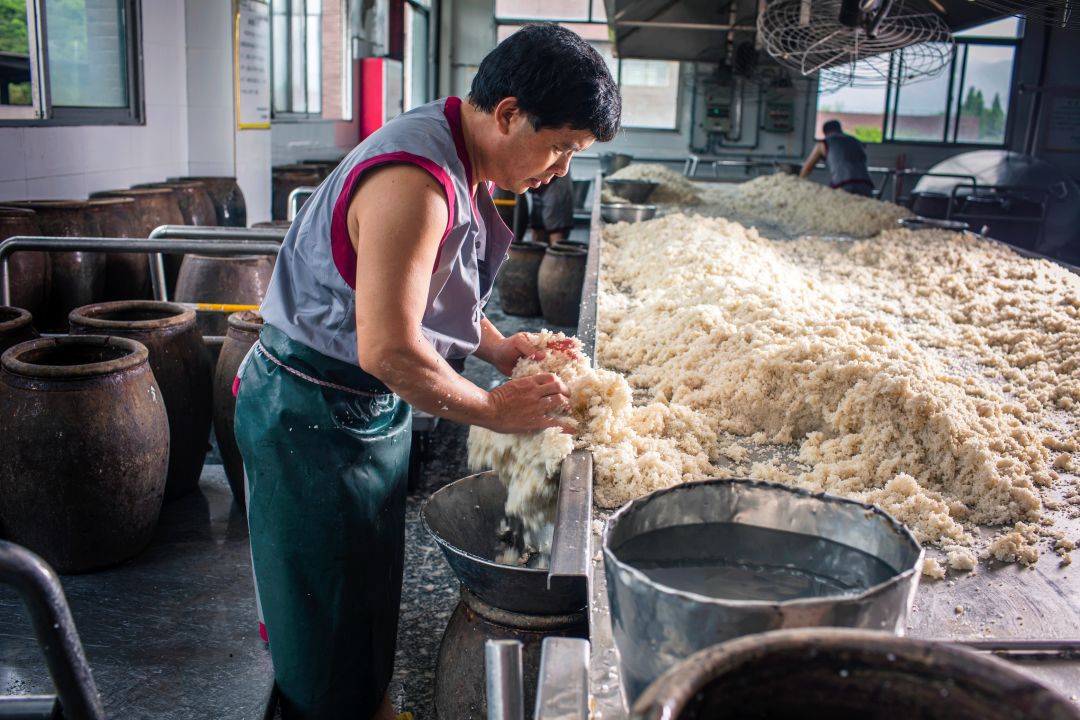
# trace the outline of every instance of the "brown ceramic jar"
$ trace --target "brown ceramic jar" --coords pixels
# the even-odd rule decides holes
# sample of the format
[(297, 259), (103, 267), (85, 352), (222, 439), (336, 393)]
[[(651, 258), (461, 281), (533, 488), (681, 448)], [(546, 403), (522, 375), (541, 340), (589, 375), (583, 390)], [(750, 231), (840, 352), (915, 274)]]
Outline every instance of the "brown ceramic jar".
[[(10, 301), (13, 306), (25, 309), (31, 313), (40, 317), (46, 310), (50, 287), (51, 265), (48, 252), (20, 251), (8, 256), (10, 289)], [(38, 236), (42, 234), (32, 209), (0, 206), (0, 241), (16, 236)]]
[(0, 306), (0, 354), (14, 345), (40, 337), (33, 325), (32, 315), (26, 310), (18, 307)]
[[(148, 299), (152, 297), (148, 256), (144, 253), (107, 253), (104, 295), (104, 300)], [(88, 200), (91, 211), (96, 217), (100, 237), (121, 238), (141, 238), (141, 230), (136, 214), (136, 201), (126, 197), (107, 197)]]
[(196, 328), (194, 311), (172, 303), (153, 301), (120, 301), (80, 307), (69, 315), (72, 335), (95, 334), (130, 338), (146, 346), (149, 352), (149, 364), (157, 380), (168, 416), (171, 453), (169, 459), (165, 498), (170, 499), (182, 496), (197, 487), (207, 451), (212, 414), (212, 370), (209, 355)]
[(235, 499), (241, 508), (245, 507), (245, 489), (242, 459), (234, 435), (235, 398), (233, 393), (234, 381), (241, 362), (258, 337), (263, 324), (261, 316), (256, 311), (244, 311), (231, 314), (228, 318), (228, 331), (216, 367), (214, 383), (214, 430), (227, 478)]
[(160, 512), (169, 453), (168, 422), (161, 394), (148, 363), (148, 349), (134, 341), (118, 337), (66, 336), (28, 341), (7, 350), (0, 361), (0, 437), (4, 437), (5, 457), (0, 466), (0, 534), (40, 555), (60, 573), (79, 573), (112, 565), (136, 555), (149, 544)]

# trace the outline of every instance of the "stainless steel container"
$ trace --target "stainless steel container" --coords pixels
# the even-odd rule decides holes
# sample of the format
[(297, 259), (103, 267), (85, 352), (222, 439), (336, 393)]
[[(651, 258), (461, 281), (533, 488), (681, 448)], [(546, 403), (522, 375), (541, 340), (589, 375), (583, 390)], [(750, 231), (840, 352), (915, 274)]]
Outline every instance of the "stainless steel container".
[[(742, 480), (710, 480), (661, 490), (627, 504), (609, 519), (604, 535), (603, 553), (614, 640), (619, 653), (625, 690), (631, 703), (658, 676), (682, 659), (708, 646), (744, 635), (785, 628), (835, 626), (881, 630), (901, 635), (917, 588), (923, 551), (909, 531), (883, 511), (854, 501), (773, 484)], [(722, 599), (663, 586), (619, 557), (620, 548), (633, 537), (665, 528), (703, 525), (724, 522), (753, 529), (800, 534), (853, 548), (893, 570), (887, 579), (849, 593), (780, 601)], [(820, 567), (812, 568), (823, 575), (849, 571), (824, 558)], [(769, 556), (769, 563), (782, 564), (783, 558)]]
[(613, 203), (601, 205), (601, 214), (605, 222), (611, 223), (624, 222), (632, 223), (651, 219), (656, 215), (657, 209), (656, 205), (641, 204)]
[(603, 184), (605, 189), (632, 203), (638, 204), (647, 202), (655, 190), (659, 187), (659, 183), (645, 180), (623, 179), (606, 179)]

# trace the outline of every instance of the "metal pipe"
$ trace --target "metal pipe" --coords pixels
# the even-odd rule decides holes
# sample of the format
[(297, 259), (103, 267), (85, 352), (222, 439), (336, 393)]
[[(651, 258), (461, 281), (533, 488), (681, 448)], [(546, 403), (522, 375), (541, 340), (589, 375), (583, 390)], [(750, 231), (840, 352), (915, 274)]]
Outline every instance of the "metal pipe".
[(486, 640), (485, 647), (487, 713), (488, 720), (524, 720), (524, 708), (521, 643), (515, 640)]
[(589, 642), (585, 639), (548, 637), (543, 642), (534, 715), (534, 720), (581, 720), (589, 717), (588, 702), (588, 674)]
[(756, 32), (756, 25), (750, 25), (676, 22), (644, 20), (616, 20), (614, 24), (618, 26), (681, 30), (722, 31), (737, 31)]
[(579, 578), (583, 585), (587, 583), (589, 566), (591, 539), (592, 478), (593, 472), (592, 454), (585, 450), (575, 450), (562, 462), (557, 504), (557, 512), (551, 549), (550, 566), (548, 576), (548, 588), (551, 589), (553, 578)]
[[(232, 240), (222, 240), (213, 235), (198, 235), (201, 239), (166, 240), (167, 234), (145, 239), (137, 238), (59, 237), (39, 236), (14, 236), (0, 243), (0, 301), (5, 305), (10, 304), (9, 255), (18, 250), (93, 251), (108, 252), (187, 253), (197, 253), (207, 255), (256, 254), (276, 255), (281, 245), (275, 234), (247, 231), (233, 236)], [(158, 298), (159, 282), (163, 279), (163, 274), (155, 279), (155, 298), (166, 299), (164, 291)], [(165, 228), (185, 226), (161, 226)], [(209, 228), (194, 228), (202, 231)]]
[(7, 720), (54, 720), (65, 717), (55, 695), (29, 695), (27, 696), (0, 696), (0, 719)]
[(302, 206), (310, 196), (314, 194), (318, 187), (306, 186), (299, 186), (290, 191), (287, 200), (287, 215), (286, 219), (291, 222), (296, 216)]
[(42, 648), (51, 677), (57, 689), (65, 718), (72, 720), (105, 720), (105, 712), (59, 580), (52, 568), (33, 552), (13, 543), (0, 540), (0, 582), (12, 586), (20, 596), (27, 609), (39, 644)]

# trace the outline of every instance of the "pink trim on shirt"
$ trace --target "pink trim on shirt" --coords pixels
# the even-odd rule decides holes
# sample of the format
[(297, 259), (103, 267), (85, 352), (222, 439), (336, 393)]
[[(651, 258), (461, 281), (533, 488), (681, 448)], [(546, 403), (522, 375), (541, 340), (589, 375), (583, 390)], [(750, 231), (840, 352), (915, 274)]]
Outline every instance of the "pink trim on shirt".
[(391, 163), (407, 163), (416, 165), (427, 171), (441, 184), (446, 196), (448, 208), (447, 227), (441, 240), (433, 272), (437, 269), (443, 246), (454, 224), (455, 194), (452, 182), (446, 171), (430, 159), (404, 151), (396, 151), (371, 157), (363, 161), (350, 170), (334, 206), (331, 227), (331, 246), (333, 261), (341, 277), (354, 290), (357, 257), (349, 236), (347, 218), (348, 208), (363, 172), (371, 167)]
[(462, 100), (454, 95), (446, 98), (444, 106), (444, 114), (450, 128), (457, 154), (464, 167), (466, 175), (466, 180), (470, 188), (470, 193), (473, 182), (471, 163), (464, 140), (461, 121), (461, 110)]

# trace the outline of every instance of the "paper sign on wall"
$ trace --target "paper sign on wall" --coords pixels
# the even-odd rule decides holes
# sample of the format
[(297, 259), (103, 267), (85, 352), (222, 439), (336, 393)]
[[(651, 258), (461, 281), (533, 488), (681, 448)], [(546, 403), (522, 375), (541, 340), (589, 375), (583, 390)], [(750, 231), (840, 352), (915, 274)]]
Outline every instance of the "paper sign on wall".
[(1045, 145), (1047, 150), (1076, 152), (1080, 152), (1080, 91), (1076, 94), (1062, 95), (1056, 95), (1052, 97), (1046, 127)]
[(262, 0), (237, 0), (235, 51), (235, 82), (238, 128), (243, 129), (270, 129), (271, 90), (270, 73), (271, 62), (270, 47), (270, 5)]

